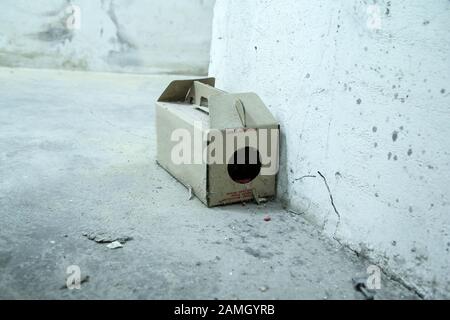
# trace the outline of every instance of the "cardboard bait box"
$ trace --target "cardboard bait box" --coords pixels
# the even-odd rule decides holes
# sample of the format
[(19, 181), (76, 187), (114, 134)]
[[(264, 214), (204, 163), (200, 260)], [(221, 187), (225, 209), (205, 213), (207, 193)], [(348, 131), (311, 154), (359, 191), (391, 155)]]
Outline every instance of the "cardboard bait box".
[(157, 153), (157, 163), (189, 189), (206, 205), (210, 207), (253, 200), (259, 201), (275, 196), (279, 159), (279, 125), (260, 98), (254, 93), (231, 94), (215, 88), (215, 78), (192, 80), (181, 80), (172, 82), (167, 88), (156, 103)]

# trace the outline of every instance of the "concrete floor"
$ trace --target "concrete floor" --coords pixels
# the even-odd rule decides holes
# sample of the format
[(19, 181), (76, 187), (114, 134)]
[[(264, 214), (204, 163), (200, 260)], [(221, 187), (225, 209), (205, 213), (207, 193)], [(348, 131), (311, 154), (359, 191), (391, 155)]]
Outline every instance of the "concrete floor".
[[(173, 76), (148, 76), (84, 73), (0, 68), (0, 298), (24, 299), (214, 299), (361, 299), (362, 295), (353, 289), (351, 278), (364, 275), (369, 263), (324, 237), (299, 215), (288, 213), (277, 202), (261, 206), (253, 204), (207, 209), (196, 199), (188, 201), (187, 190), (155, 164), (154, 101)], [(91, 231), (133, 237), (122, 249), (112, 250), (83, 236)], [(376, 298), (415, 298), (414, 294), (383, 276), (382, 287)], [(65, 285), (66, 267), (78, 264), (83, 276), (90, 276), (80, 290), (61, 289)], [(264, 222), (265, 215), (271, 215), (272, 221)]]

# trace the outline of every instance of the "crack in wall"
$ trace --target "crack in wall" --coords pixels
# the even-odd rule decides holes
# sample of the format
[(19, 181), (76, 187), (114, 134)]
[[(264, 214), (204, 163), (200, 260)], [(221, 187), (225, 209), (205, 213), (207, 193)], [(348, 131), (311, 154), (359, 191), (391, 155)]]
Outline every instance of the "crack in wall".
[[(340, 243), (340, 242), (336, 237), (337, 232), (339, 228), (341, 220), (341, 216), (335, 205), (333, 196), (330, 188), (326, 178), (319, 170), (318, 173), (321, 177), (323, 180), (326, 187), (327, 188), (331, 203), (332, 207), (333, 207), (334, 211), (338, 218), (338, 220), (336, 224), (335, 230), (333, 234), (333, 239), (334, 239)], [(326, 219), (325, 223), (327, 221)]]
[(292, 183), (294, 183), (298, 181), (300, 181), (306, 178), (315, 178), (318, 176), (312, 175), (305, 175), (299, 178), (295, 179), (294, 179)]
[[(341, 215), (337, 209), (336, 204), (335, 206), (334, 198), (326, 178), (319, 170), (318, 173), (323, 180), (328, 192), (331, 204), (338, 219), (332, 238), (340, 245), (345, 248), (351, 251), (358, 257), (365, 256), (363, 257), (380, 268), (383, 274), (391, 280), (396, 282), (411, 291), (419, 297), (419, 298), (424, 299), (426, 296), (420, 289), (410, 284), (398, 275), (390, 271), (383, 268), (370, 257), (368, 256), (362, 255), (362, 253), (357, 250), (353, 249), (350, 245), (344, 244), (336, 237), (341, 221)], [(328, 220), (329, 219), (325, 219), (325, 226)]]

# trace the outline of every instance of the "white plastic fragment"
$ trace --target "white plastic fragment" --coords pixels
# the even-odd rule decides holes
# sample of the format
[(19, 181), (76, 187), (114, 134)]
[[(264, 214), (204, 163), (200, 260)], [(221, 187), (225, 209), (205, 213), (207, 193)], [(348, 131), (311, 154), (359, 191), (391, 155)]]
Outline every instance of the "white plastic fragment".
[(107, 248), (112, 249), (124, 248), (123, 247), (123, 246), (119, 241), (115, 241), (107, 245)]
[(189, 201), (193, 199), (194, 197), (193, 190), (192, 186), (188, 185), (187, 188), (188, 186), (189, 197), (188, 199)]

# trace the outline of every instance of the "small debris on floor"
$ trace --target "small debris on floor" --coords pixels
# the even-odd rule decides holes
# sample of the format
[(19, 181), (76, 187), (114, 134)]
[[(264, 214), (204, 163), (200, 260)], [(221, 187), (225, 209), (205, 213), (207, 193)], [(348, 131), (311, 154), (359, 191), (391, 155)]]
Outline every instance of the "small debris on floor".
[(266, 215), (268, 216), (265, 216), (264, 221), (266, 222), (270, 222), (272, 220), (270, 216)]
[(366, 300), (374, 300), (376, 292), (375, 290), (370, 290), (372, 289), (367, 288), (366, 281), (368, 280), (365, 278), (353, 278), (352, 280), (355, 290), (361, 293), (363, 293), (362, 294)]
[(259, 205), (261, 204), (260, 200), (262, 199), (259, 196), (259, 195), (255, 189), (252, 190), (253, 197), (256, 203)]
[(118, 235), (110, 234), (106, 232), (92, 232), (90, 233), (84, 232), (83, 235), (84, 236), (90, 240), (96, 242), (100, 244), (108, 243), (112, 243), (116, 241), (121, 242), (119, 243), (123, 244), (134, 239), (130, 236), (124, 235)]
[(187, 186), (188, 190), (188, 199), (189, 201), (193, 199), (194, 197), (193, 190), (192, 186), (187, 185), (189, 186)]
[(107, 245), (107, 248), (114, 250), (115, 249), (123, 248), (122, 242), (121, 244), (119, 241), (115, 241)]
[(250, 247), (246, 247), (244, 251), (246, 253), (256, 258), (261, 259), (268, 259), (272, 257), (273, 255), (272, 253), (268, 252), (263, 252), (257, 249)]
[(266, 286), (263, 286), (258, 289), (262, 292), (266, 292), (270, 289)]
[(266, 198), (259, 198), (259, 203), (262, 204), (269, 202), (268, 201), (268, 199)]

